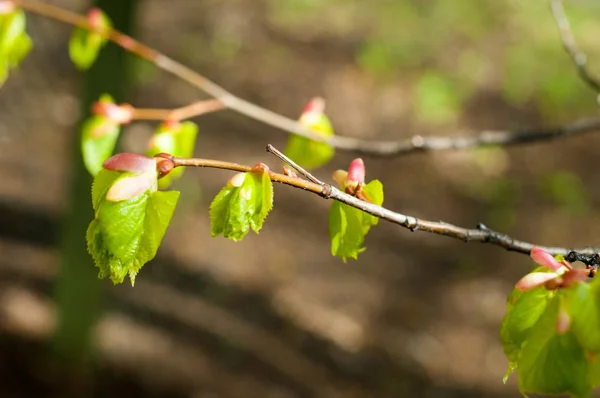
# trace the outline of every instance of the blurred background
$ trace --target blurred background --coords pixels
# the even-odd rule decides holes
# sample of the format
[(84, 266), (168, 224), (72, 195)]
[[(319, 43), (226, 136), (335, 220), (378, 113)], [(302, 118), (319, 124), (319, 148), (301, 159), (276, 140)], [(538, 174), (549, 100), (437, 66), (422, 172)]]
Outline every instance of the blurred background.
[[(498, 337), (507, 293), (532, 264), (527, 257), (497, 247), (409, 231), (384, 222), (370, 232), (360, 260), (344, 262), (330, 255), (327, 225), (328, 201), (281, 186), (275, 186), (275, 206), (259, 236), (249, 234), (241, 243), (210, 237), (208, 205), (231, 174), (216, 170), (189, 170), (175, 185), (183, 194), (158, 256), (138, 274), (135, 288), (100, 280), (85, 248), (85, 230), (91, 218), (90, 178), (82, 166), (77, 142), (79, 121), (87, 115), (89, 102), (105, 91), (138, 107), (174, 108), (205, 97), (203, 93), (110, 45), (88, 75), (78, 73), (68, 58), (67, 43), (72, 28), (31, 14), (27, 20), (35, 48), (0, 92), (0, 397), (192, 397), (196, 398), (379, 397), (519, 397), (515, 376), (501, 384), (507, 365)], [(374, 140), (401, 139), (415, 134), (452, 136), (487, 129), (519, 129), (558, 125), (598, 113), (594, 92), (582, 83), (563, 48), (546, 1), (342, 0), (102, 0), (98, 4), (110, 14), (116, 26), (197, 70), (243, 98), (295, 119), (311, 96), (323, 96), (337, 134)], [(391, 158), (364, 157), (369, 179), (378, 178), (385, 184), (385, 207), (418, 217), (473, 227), (479, 222), (523, 240), (546, 245), (575, 246), (598, 245), (600, 191), (596, 174), (598, 135), (592, 134), (563, 140), (512, 147), (408, 155)], [(226, 110), (194, 119), (200, 130), (195, 155), (250, 164), (262, 161), (274, 166), (280, 164), (263, 150), (268, 142), (284, 149), (286, 134)], [(589, 57), (591, 72), (600, 74), (600, 2), (576, 0), (564, 4), (580, 47)], [(125, 129), (120, 150), (143, 152), (156, 124), (138, 121)], [(338, 152), (332, 162), (315, 173), (326, 180), (336, 168), (346, 168), (354, 154)], [(56, 0), (51, 3), (84, 13), (92, 4), (85, 0)]]

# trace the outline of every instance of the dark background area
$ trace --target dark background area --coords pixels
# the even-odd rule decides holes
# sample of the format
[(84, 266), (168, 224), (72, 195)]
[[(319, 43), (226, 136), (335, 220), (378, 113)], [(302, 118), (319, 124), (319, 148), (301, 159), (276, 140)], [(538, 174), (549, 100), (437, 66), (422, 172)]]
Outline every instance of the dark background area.
[[(71, 272), (95, 275), (89, 258), (72, 260), (60, 274), (66, 251), (85, 247), (64, 237), (69, 225), (87, 224), (91, 213), (74, 212), (73, 180), (79, 167), (72, 154), (82, 107), (82, 94), (91, 88), (67, 57), (69, 27), (32, 15), (27, 20), (35, 48), (0, 91), (0, 397), (377, 397), (519, 397), (514, 375), (505, 386), (501, 381), (508, 364), (498, 338), (507, 293), (532, 264), (528, 257), (491, 246), (409, 231), (384, 222), (370, 231), (360, 260), (344, 262), (330, 256), (327, 222), (328, 202), (310, 194), (276, 185), (275, 206), (259, 236), (249, 234), (241, 243), (211, 237), (207, 207), (231, 174), (220, 170), (188, 170), (175, 187), (183, 194), (157, 258), (142, 269), (134, 286), (84, 279)], [(323, 96), (337, 134), (375, 140), (399, 139), (417, 134), (449, 136), (482, 130), (552, 126), (598, 113), (594, 93), (581, 82), (563, 48), (546, 2), (484, 1), (216, 0), (140, 0), (134, 13), (133, 36), (196, 69), (239, 96), (294, 118), (312, 96)], [(366, 156), (367, 179), (378, 178), (385, 184), (385, 207), (422, 218), (473, 227), (479, 222), (523, 240), (546, 245), (575, 246), (598, 245), (598, 225), (597, 134), (510, 148), (492, 148), (379, 158)], [(196, 118), (199, 128), (196, 156), (252, 164), (261, 161), (274, 166), (279, 163), (264, 151), (267, 142), (284, 149), (286, 134), (226, 110)], [(127, 58), (130, 68), (125, 99), (138, 107), (175, 108), (206, 96), (143, 61)], [(565, 4), (578, 42), (589, 57), (591, 72), (600, 71), (598, 2), (580, 0)], [(156, 123), (138, 122), (126, 127), (121, 143), (123, 150), (143, 152)], [(65, 326), (65, 310), (89, 315), (92, 345), (77, 332), (87, 325)], [(330, 164), (314, 173), (326, 180), (337, 168), (346, 168), (355, 155), (339, 152)], [(79, 0), (51, 2), (83, 13), (90, 4)], [(107, 1), (117, 9), (127, 2)], [(114, 79), (125, 79), (117, 70)]]

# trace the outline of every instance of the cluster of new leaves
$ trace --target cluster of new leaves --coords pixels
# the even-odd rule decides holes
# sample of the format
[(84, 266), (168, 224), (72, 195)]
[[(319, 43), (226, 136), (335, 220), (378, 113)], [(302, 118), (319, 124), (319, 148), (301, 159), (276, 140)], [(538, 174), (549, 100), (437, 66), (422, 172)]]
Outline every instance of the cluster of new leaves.
[(562, 258), (555, 258), (539, 249), (533, 249), (531, 255), (535, 262), (542, 266), (522, 278), (508, 297), (506, 314), (501, 327), (501, 339), (505, 353), (510, 362), (505, 381), (512, 372), (516, 370), (520, 391), (524, 394), (569, 394), (576, 397), (587, 397), (593, 388), (600, 385), (600, 281), (596, 277), (587, 282), (591, 269), (576, 269)]
[(24, 57), (28, 54), (32, 47), (32, 42), (26, 31), (26, 17), (24, 12), (20, 9), (15, 8), (12, 3), (2, 3), (0, 7), (0, 86), (4, 83), (8, 76), (10, 70), (18, 66)]
[[(346, 204), (335, 201), (331, 204), (329, 215), (329, 230), (331, 241), (331, 251), (333, 255), (341, 257), (345, 262), (347, 258), (357, 259), (358, 254), (366, 250), (363, 246), (364, 239), (370, 228), (378, 223), (378, 218)], [(333, 177), (344, 191), (368, 202), (378, 205), (382, 205), (384, 197), (382, 183), (378, 180), (374, 180), (365, 185), (365, 168), (362, 159), (355, 159), (351, 163), (348, 171), (338, 170), (334, 173)]]
[(253, 167), (251, 171), (234, 175), (223, 189), (217, 194), (210, 207), (211, 231), (212, 237), (221, 235), (234, 241), (239, 241), (248, 233), (250, 228), (255, 232), (258, 233), (273, 205), (273, 186), (269, 176), (270, 170), (266, 165), (259, 163)]
[(137, 273), (143, 265), (154, 257), (170, 221), (179, 197), (179, 191), (157, 192), (160, 163), (169, 161), (159, 157), (151, 158), (136, 154), (124, 153), (113, 156), (107, 160), (95, 178), (92, 190), (92, 202), (95, 215), (87, 230), (88, 249), (99, 269), (99, 278), (109, 276), (114, 283), (121, 283), (128, 275), (133, 286)]

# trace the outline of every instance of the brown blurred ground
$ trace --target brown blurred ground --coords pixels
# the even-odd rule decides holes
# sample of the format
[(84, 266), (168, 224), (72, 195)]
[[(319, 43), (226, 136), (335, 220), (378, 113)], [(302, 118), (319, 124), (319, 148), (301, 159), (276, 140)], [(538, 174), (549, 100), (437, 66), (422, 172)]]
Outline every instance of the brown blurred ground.
[[(91, 386), (95, 396), (277, 397), (482, 397), (519, 396), (514, 379), (500, 383), (507, 364), (497, 337), (510, 286), (530, 267), (527, 257), (494, 247), (462, 242), (381, 224), (367, 236), (367, 251), (356, 261), (345, 263), (329, 255), (326, 200), (280, 186), (276, 187), (276, 205), (259, 237), (249, 236), (239, 243), (210, 238), (208, 205), (229, 174), (220, 171), (189, 170), (181, 182), (182, 198), (158, 258), (143, 269), (134, 287), (106, 285), (110, 309), (97, 327), (98, 373)], [(509, 105), (501, 96), (493, 78), (504, 71), (494, 69), (452, 121), (440, 127), (415, 117), (411, 102), (411, 77), (401, 75), (383, 83), (357, 67), (353, 56), (366, 22), (357, 23), (356, 30), (342, 35), (326, 29), (318, 18), (312, 31), (298, 31), (269, 19), (271, 3), (248, 1), (146, 1), (143, 5), (139, 23), (140, 38), (200, 71), (242, 97), (294, 118), (310, 96), (321, 95), (328, 100), (328, 112), (339, 134), (374, 139), (394, 139), (416, 134), (455, 134), (469, 129), (548, 125), (560, 121), (542, 116), (533, 104)], [(45, 344), (54, 324), (51, 285), (60, 262), (56, 248), (59, 215), (64, 209), (67, 148), (78, 116), (77, 76), (64, 48), (71, 29), (33, 16), (29, 22), (36, 49), (0, 91), (0, 222), (22, 233), (0, 239), (0, 397), (80, 395), (89, 390), (50, 361)], [(419, 217), (473, 227), (480, 221), (524, 240), (562, 246), (596, 244), (599, 191), (596, 179), (598, 135), (498, 150), (414, 155), (392, 159), (365, 158), (369, 177), (384, 181), (386, 207)], [(258, 161), (276, 164), (263, 150), (267, 142), (284, 148), (285, 134), (227, 111), (198, 118), (200, 129), (196, 155), (253, 164)], [(177, 107), (202, 96), (174, 78), (141, 66), (133, 104), (143, 107)], [(583, 181), (587, 206), (584, 212), (570, 212), (546, 199), (539, 189), (539, 179), (550, 171), (570, 169)], [(153, 126), (147, 122), (130, 125), (123, 144), (126, 150), (142, 151)], [(317, 175), (327, 178), (334, 169), (346, 167), (353, 155), (341, 153)], [(510, 181), (509, 204), (492, 199), (502, 181)], [(506, 32), (501, 29), (488, 40), (505, 46)], [(80, 0), (55, 1), (74, 10), (85, 6)], [(557, 40), (554, 55), (561, 66), (568, 64)], [(450, 48), (433, 63), (453, 56)], [(578, 117), (576, 111), (561, 121)]]

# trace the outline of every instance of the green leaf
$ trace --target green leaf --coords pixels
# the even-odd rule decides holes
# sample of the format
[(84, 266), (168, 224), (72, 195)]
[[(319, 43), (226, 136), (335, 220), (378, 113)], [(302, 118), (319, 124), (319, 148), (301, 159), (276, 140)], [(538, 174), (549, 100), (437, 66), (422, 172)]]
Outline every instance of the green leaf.
[(256, 210), (250, 219), (250, 226), (257, 234), (261, 228), (268, 214), (271, 210), (273, 206), (273, 188), (272, 183), (267, 172), (263, 170), (259, 171), (254, 171), (250, 173), (252, 176), (257, 187), (255, 198), (255, 206)]
[(233, 177), (230, 181), (217, 195), (211, 204), (210, 211), (212, 237), (221, 235), (234, 241), (240, 241), (248, 232), (251, 227), (257, 234), (262, 227), (268, 212), (272, 209), (273, 199), (272, 183), (266, 172), (258, 172), (254, 171), (249, 173), (241, 173)]
[(85, 29), (79, 28), (75, 28), (69, 42), (69, 56), (77, 68), (82, 71), (88, 69), (94, 62), (96, 60), (100, 50), (107, 41), (98, 33), (92, 33)]
[(371, 216), (366, 213), (340, 202), (334, 201), (331, 206), (329, 214), (329, 229), (331, 241), (331, 249), (332, 255), (340, 257), (345, 261), (349, 258), (357, 259), (358, 254), (367, 249), (362, 247), (365, 235), (369, 228), (365, 223), (363, 215)]
[(590, 283), (579, 283), (565, 290), (565, 302), (571, 317), (572, 327), (573, 332), (581, 346), (587, 351), (596, 354), (600, 353), (600, 283), (595, 279)]
[[(334, 154), (334, 148), (323, 142), (316, 141), (297, 135), (291, 135), (288, 141), (285, 153), (288, 157), (305, 168), (316, 168), (321, 166), (330, 161)], [(319, 135), (325, 138), (332, 136), (334, 134), (332, 125), (326, 116), (323, 114), (313, 123), (305, 125), (311, 129), (316, 130)]]
[(92, 175), (96, 175), (102, 168), (102, 163), (112, 155), (120, 132), (120, 125), (102, 116), (95, 115), (87, 119), (82, 126), (82, 142), (81, 140), (83, 158), (87, 169)]
[(26, 18), (25, 13), (19, 9), (7, 14), (0, 15), (0, 85), (6, 80), (10, 69), (17, 67), (22, 60), (32, 48), (32, 41), (25, 31), (26, 25)]
[[(362, 188), (364, 192), (370, 200), (369, 201), (374, 204), (381, 206), (384, 200), (383, 185), (379, 180), (372, 180)], [(363, 220), (363, 226), (367, 229), (363, 232), (366, 235), (370, 227), (378, 224), (379, 218), (370, 214), (364, 213)]]
[[(506, 355), (510, 362), (516, 362), (523, 344), (526, 340), (531, 329), (545, 310), (547, 305), (553, 294), (553, 292), (546, 289), (542, 286), (525, 292), (521, 292), (515, 288), (509, 297), (508, 306), (509, 307), (502, 323), (500, 335), (501, 341)], [(536, 272), (541, 272), (546, 268), (540, 267)]]
[[(79, 70), (86, 70), (93, 64), (103, 46), (107, 43), (107, 39), (102, 33), (90, 31), (90, 30), (77, 27), (74, 29), (69, 42), (69, 54), (71, 59)], [(100, 9), (95, 9), (94, 11), (99, 13), (100, 20), (99, 25), (105, 28), (110, 28), (112, 25), (108, 17)]]
[[(358, 255), (367, 249), (362, 247), (366, 235), (372, 226), (377, 225), (379, 220), (378, 218), (363, 211), (342, 203), (334, 201), (331, 206), (329, 214), (329, 231), (331, 242), (331, 249), (332, 255), (340, 257), (345, 261), (349, 258), (357, 259)], [(382, 183), (378, 180), (373, 180), (361, 188), (365, 197), (372, 203), (379, 205), (383, 204), (384, 196)]]
[(541, 394), (570, 394), (577, 397), (587, 397), (592, 389), (592, 381), (590, 373), (591, 365), (573, 332), (569, 331), (560, 335), (555, 328), (562, 299), (558, 294), (550, 302), (538, 321), (532, 328), (526, 342), (523, 346), (518, 363), (519, 389), (524, 394), (530, 393)]
[(117, 181), (137, 174), (101, 170), (95, 178), (92, 194), (95, 211), (95, 218), (90, 224), (87, 232), (88, 250), (94, 259), (96, 265), (99, 269), (99, 277), (103, 278), (107, 276), (116, 284), (122, 282), (128, 275), (133, 286), (135, 277), (143, 265), (155, 256), (161, 241), (166, 231), (179, 197), (179, 192), (175, 191), (163, 192), (157, 192), (155, 186), (142, 194), (126, 200), (115, 202), (106, 200), (106, 191)]
[[(168, 153), (177, 157), (188, 158), (193, 156), (196, 138), (198, 132), (198, 128), (196, 124), (189, 121), (177, 123), (174, 128), (164, 123), (160, 125), (151, 140), (151, 145), (147, 152), (147, 156), (153, 156), (159, 153)], [(184, 168), (180, 167), (174, 169), (159, 181), (159, 188), (167, 188), (172, 182), (183, 174)]]

